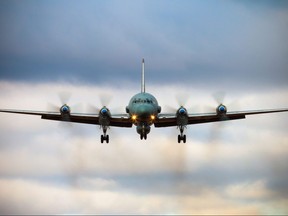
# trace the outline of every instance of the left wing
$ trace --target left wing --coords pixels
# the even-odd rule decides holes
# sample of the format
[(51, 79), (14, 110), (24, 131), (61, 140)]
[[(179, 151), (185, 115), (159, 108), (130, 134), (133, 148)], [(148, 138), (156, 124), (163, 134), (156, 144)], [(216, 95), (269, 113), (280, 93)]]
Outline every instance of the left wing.
[[(38, 111), (18, 110), (4, 109), (0, 109), (0, 112), (11, 113), (21, 114), (32, 115), (36, 115), (41, 116), (41, 119), (45, 119), (50, 120), (72, 122), (77, 123), (92, 124), (99, 125), (99, 115), (97, 114), (74, 113), (72, 113), (66, 116), (62, 116), (60, 112), (46, 112)], [(111, 115), (110, 121), (110, 125), (108, 126), (123, 127), (132, 127), (132, 122), (128, 115), (126, 114), (119, 114), (115, 115)]]
[[(193, 114), (187, 115), (187, 124), (197, 124), (214, 122), (232, 120), (245, 119), (247, 115), (253, 115), (271, 113), (283, 112), (287, 112), (288, 111), (287, 107), (286, 109), (270, 109), (264, 110), (244, 111), (240, 111), (228, 112), (224, 114), (211, 113)], [(154, 122), (155, 127), (164, 127), (175, 126), (179, 126), (179, 124), (177, 121), (177, 114), (161, 114), (158, 119)]]

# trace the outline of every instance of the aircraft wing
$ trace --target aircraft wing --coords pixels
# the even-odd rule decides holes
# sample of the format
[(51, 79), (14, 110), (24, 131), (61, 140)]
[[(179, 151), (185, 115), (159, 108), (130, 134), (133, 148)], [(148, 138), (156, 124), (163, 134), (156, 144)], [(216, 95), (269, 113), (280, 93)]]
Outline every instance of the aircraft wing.
[[(197, 124), (215, 122), (232, 120), (245, 119), (247, 115), (265, 114), (268, 113), (287, 112), (288, 110), (288, 109), (266, 109), (268, 110), (263, 110), (243, 111), (239, 111), (227, 112), (226, 114), (222, 115), (217, 115), (216, 113), (212, 113), (192, 114), (188, 115), (188, 124)], [(161, 127), (178, 126), (177, 121), (177, 116), (174, 112), (174, 114), (163, 114), (159, 115), (159, 118), (154, 122), (155, 127)]]
[[(41, 119), (53, 120), (58, 121), (62, 121), (78, 123), (91, 124), (99, 125), (99, 115), (97, 114), (74, 113), (72, 113), (68, 116), (62, 116), (61, 113), (57, 112), (46, 112), (38, 111), (20, 110), (4, 109), (0, 109), (0, 112), (9, 113), (23, 114), (30, 115), (36, 115), (41, 116)], [(128, 115), (126, 114), (115, 114), (117, 115), (112, 115), (110, 119), (110, 126), (121, 127), (132, 127), (132, 123)]]

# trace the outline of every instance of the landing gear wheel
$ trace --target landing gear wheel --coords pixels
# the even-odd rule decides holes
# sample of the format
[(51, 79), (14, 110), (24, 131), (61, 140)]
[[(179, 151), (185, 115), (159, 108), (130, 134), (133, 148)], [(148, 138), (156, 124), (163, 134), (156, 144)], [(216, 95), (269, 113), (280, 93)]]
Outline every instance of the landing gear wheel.
[(143, 135), (141, 133), (140, 138), (142, 141), (143, 139)]
[(143, 136), (146, 141), (147, 138), (147, 134), (143, 134), (145, 135)]
[(102, 144), (105, 140), (107, 144), (108, 142), (109, 144), (109, 135), (101, 135), (101, 142)]
[(184, 144), (185, 142), (186, 144), (186, 135), (178, 135), (178, 143), (181, 143), (182, 140)]

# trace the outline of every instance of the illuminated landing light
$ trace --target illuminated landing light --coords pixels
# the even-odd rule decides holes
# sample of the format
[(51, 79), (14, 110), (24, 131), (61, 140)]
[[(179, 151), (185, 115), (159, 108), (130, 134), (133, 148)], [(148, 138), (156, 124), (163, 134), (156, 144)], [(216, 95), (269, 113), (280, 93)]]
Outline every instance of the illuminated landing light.
[(155, 116), (153, 115), (151, 115), (151, 120), (155, 120)]
[(132, 115), (132, 120), (136, 120), (137, 118), (137, 116), (136, 115)]

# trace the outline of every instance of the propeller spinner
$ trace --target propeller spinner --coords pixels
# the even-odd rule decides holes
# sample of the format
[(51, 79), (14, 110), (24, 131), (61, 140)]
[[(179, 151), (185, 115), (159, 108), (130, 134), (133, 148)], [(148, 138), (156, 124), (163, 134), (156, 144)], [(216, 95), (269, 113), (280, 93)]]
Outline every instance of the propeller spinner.
[(225, 105), (221, 104), (216, 108), (216, 111), (217, 115), (225, 115), (227, 112), (227, 107)]
[(63, 104), (65, 105), (61, 106), (60, 111), (61, 114), (70, 114), (70, 110), (71, 111), (69, 106), (67, 104)]

